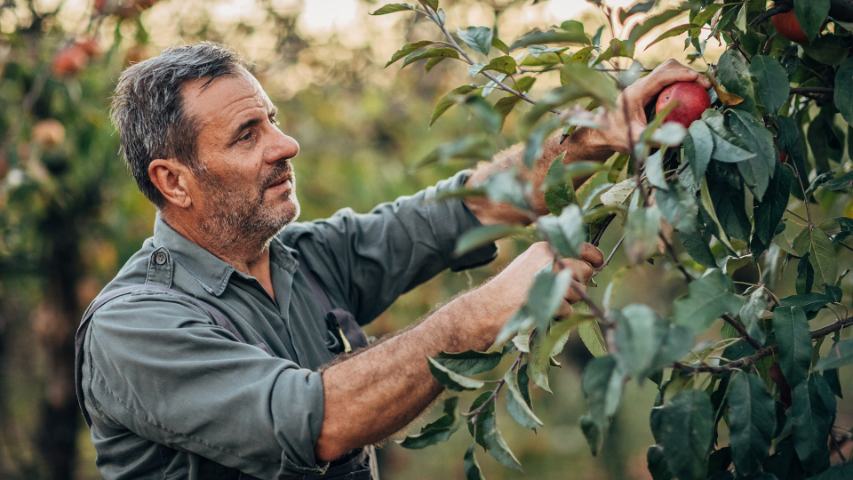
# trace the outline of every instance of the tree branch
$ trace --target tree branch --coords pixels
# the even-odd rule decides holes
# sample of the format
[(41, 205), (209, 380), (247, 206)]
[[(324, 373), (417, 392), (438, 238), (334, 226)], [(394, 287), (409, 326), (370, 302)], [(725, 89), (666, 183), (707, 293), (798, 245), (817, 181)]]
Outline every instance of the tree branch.
[[(756, 353), (718, 366), (710, 365), (704, 363), (694, 364), (687, 364), (680, 362), (675, 362), (672, 367), (679, 370), (691, 372), (698, 372), (721, 373), (736, 371), (751, 366), (760, 360), (776, 352), (776, 346), (769, 346), (758, 349)], [(810, 332), (810, 338), (815, 339), (822, 338), (830, 334), (843, 329), (853, 324), (853, 317), (848, 317)]]

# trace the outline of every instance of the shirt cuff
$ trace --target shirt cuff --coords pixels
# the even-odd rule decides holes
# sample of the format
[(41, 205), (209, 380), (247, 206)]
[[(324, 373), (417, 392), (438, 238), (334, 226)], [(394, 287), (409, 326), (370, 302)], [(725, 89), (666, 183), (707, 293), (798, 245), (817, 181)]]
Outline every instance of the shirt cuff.
[(324, 409), (322, 376), (319, 372), (303, 369), (299, 369), (281, 376), (271, 403), (277, 410), (275, 417), (275, 429), (279, 443), (282, 447), (281, 463), (279, 477), (286, 477), (294, 475), (323, 475), (329, 466), (329, 462), (316, 462), (315, 449), (322, 425)]
[(457, 197), (441, 200), (435, 200), (451, 192), (463, 189), (468, 178), (472, 175), (472, 170), (463, 170), (448, 179), (440, 181), (428, 194), (427, 201), (435, 201), (443, 204), (442, 218), (431, 217), (433, 231), (449, 240), (449, 247), (448, 266), (453, 272), (478, 267), (488, 263), (495, 259), (497, 255), (497, 245), (493, 242), (482, 246), (461, 256), (456, 256), (452, 253), (459, 237), (468, 231), (482, 226), (481, 222), (470, 210), (462, 199)]

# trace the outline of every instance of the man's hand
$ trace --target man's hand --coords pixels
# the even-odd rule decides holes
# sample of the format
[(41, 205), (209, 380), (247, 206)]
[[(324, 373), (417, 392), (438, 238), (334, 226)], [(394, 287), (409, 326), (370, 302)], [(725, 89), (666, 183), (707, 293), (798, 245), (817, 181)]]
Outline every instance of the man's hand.
[[(478, 290), (489, 298), (489, 302), (503, 305), (505, 311), (514, 311), (521, 307), (527, 300), (527, 294), (536, 274), (553, 262), (553, 254), (546, 242), (538, 242), (533, 244), (524, 252), (517, 257), (500, 273)], [(602, 252), (592, 244), (586, 243), (582, 246), (580, 258), (559, 259), (562, 268), (566, 268), (571, 271), (574, 280), (565, 295), (564, 300), (559, 311), (559, 315), (567, 315), (571, 313), (571, 304), (581, 300), (580, 291), (585, 291), (586, 285), (594, 274), (603, 266), (604, 260)]]
[(618, 98), (616, 107), (604, 113), (597, 119), (600, 127), (590, 132), (590, 142), (606, 145), (608, 149), (624, 153), (628, 152), (630, 143), (628, 139), (629, 128), (634, 141), (638, 140), (647, 123), (645, 107), (651, 101), (666, 87), (676, 82), (697, 82), (707, 89), (711, 87), (711, 83), (706, 77), (674, 60), (670, 59), (657, 67), (648, 75), (638, 80), (623, 91)]
[[(496, 155), (492, 161), (479, 164), (467, 182), (467, 186), (477, 186), (496, 173), (518, 166), (533, 184), (533, 196), (530, 200), (533, 211), (539, 215), (547, 213), (541, 186), (549, 167), (556, 156), (565, 152), (564, 163), (580, 160), (603, 161), (612, 155), (614, 151), (625, 152), (629, 150), (629, 128), (634, 141), (638, 139), (647, 124), (645, 106), (651, 101), (666, 87), (676, 82), (695, 81), (707, 88), (711, 85), (706, 77), (674, 60), (668, 60), (624, 90), (620, 95), (615, 108), (602, 113), (596, 120), (600, 128), (579, 128), (567, 139), (563, 139), (560, 131), (546, 139), (542, 146), (543, 153), (532, 170), (522, 167), (523, 144), (517, 144)], [(493, 203), (484, 197), (468, 197), (464, 202), (483, 224), (510, 223), (530, 223), (531, 218), (508, 204)], [(584, 179), (576, 178), (576, 184)]]

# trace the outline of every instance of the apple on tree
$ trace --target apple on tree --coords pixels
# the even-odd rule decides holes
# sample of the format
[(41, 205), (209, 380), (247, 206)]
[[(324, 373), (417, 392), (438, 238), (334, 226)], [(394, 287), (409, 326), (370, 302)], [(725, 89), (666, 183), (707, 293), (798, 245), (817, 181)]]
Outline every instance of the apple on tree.
[(686, 128), (694, 121), (699, 119), (704, 111), (710, 107), (710, 98), (704, 87), (700, 84), (696, 82), (677, 82), (662, 90), (658, 97), (655, 110), (659, 113), (668, 107), (671, 102), (678, 102), (663, 121), (668, 122), (674, 122), (679, 123)]

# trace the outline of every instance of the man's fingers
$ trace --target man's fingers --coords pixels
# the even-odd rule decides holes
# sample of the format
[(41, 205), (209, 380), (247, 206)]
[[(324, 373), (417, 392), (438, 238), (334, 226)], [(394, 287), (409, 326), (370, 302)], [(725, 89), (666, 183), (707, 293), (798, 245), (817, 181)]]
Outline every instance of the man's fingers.
[(674, 60), (669, 60), (656, 68), (647, 76), (643, 78), (640, 91), (640, 99), (643, 104), (647, 103), (665, 88), (670, 85), (677, 82), (698, 82), (705, 88), (710, 88), (711, 84), (708, 78), (696, 71), (685, 66)]
[(597, 269), (602, 267), (604, 262), (604, 256), (600, 249), (599, 249), (590, 243), (584, 243), (581, 248), (580, 259), (588, 263), (593, 267)]
[(576, 259), (565, 259), (560, 261), (564, 268), (570, 270), (575, 281), (576, 284), (578, 282), (586, 284), (595, 272), (594, 267), (585, 261)]
[(586, 286), (582, 284), (575, 281), (573, 282), (565, 296), (564, 299), (571, 304), (581, 301), (582, 297), (581, 292), (586, 292)]

